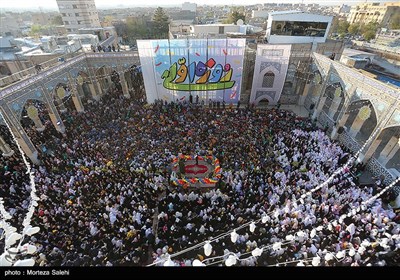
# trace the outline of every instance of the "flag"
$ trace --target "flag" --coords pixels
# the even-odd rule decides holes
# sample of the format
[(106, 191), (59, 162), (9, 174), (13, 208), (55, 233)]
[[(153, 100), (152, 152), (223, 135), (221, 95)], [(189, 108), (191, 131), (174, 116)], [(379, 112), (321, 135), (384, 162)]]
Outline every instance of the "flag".
[(187, 97), (185, 96), (184, 96), (179, 99), (182, 101)]
[(236, 91), (235, 91), (230, 95), (230, 99), (235, 99), (236, 97)]

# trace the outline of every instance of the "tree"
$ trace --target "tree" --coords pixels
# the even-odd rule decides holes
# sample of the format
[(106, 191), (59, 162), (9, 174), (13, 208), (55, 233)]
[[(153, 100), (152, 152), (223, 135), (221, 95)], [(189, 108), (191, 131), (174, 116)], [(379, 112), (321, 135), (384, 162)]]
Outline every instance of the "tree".
[(400, 29), (400, 13), (395, 13), (397, 14), (393, 15), (391, 19), (390, 18), (389, 27), (391, 29)]
[(348, 31), (348, 29), (350, 25), (346, 20), (343, 20), (338, 22), (337, 32), (340, 36), (344, 36)]
[(361, 32), (364, 38), (368, 41), (375, 38), (375, 36), (378, 30), (379, 24), (376, 22), (369, 22), (369, 23), (361, 27)]
[(111, 23), (115, 20), (114, 19), (112, 16), (109, 15), (105, 16), (105, 17), (103, 21), (104, 26), (109, 26), (113, 24)]
[(154, 28), (153, 27), (156, 36), (160, 38), (161, 37), (167, 37), (167, 36), (169, 29), (169, 19), (162, 7), (158, 7), (155, 12), (153, 16), (153, 20)]
[(53, 17), (51, 21), (51, 24), (56, 25), (63, 25), (63, 23), (61, 15), (56, 15), (58, 16)]
[(143, 38), (148, 37), (146, 38), (151, 38), (150, 33), (146, 26), (144, 21), (133, 18), (128, 18), (126, 22), (126, 35), (128, 39), (126, 40), (131, 41), (137, 38)]
[(350, 24), (348, 28), (348, 32), (353, 35), (354, 35), (358, 34), (360, 27), (361, 26), (357, 23), (352, 23), (354, 24)]
[(37, 25), (35, 24), (31, 26), (31, 28), (30, 33), (29, 31), (30, 36), (35, 37), (37, 37), (42, 34), (43, 30), (43, 29), (41, 25)]
[(245, 13), (240, 11), (239, 10), (239, 9), (234, 9), (228, 16), (228, 17), (225, 21), (224, 19), (224, 23), (232, 23), (236, 24), (239, 19), (242, 19), (245, 23)]
[(371, 30), (369, 30), (367, 31), (362, 34), (363, 36), (366, 41), (370, 41), (370, 40), (375, 38), (376, 34), (377, 33)]

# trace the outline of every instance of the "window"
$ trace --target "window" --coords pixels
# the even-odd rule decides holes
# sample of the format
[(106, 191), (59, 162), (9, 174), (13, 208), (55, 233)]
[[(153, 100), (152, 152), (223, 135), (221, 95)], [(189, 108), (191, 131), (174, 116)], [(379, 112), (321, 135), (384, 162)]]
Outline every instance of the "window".
[(79, 16), (79, 13), (75, 13), (75, 16)]
[(72, 5), (75, 10), (77, 7), (77, 5)]
[(224, 26), (219, 26), (219, 34), (224, 34)]
[(295, 21), (272, 21), (271, 34), (272, 35), (298, 36), (324, 37), (328, 24), (327, 22), (317, 22)]
[(274, 83), (275, 75), (273, 72), (267, 72), (264, 76), (263, 78), (262, 87), (267, 88), (272, 88)]

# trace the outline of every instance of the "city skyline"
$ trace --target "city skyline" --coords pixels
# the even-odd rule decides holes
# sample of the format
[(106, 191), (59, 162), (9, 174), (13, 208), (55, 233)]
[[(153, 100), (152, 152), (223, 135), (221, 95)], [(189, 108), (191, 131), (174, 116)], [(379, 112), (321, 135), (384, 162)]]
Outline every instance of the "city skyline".
[[(163, 1), (162, 5), (159, 1), (154, 0), (140, 1), (114, 0), (111, 5), (109, 0), (95, 0), (96, 7), (99, 8), (138, 7), (161, 6), (180, 6), (182, 3), (187, 2), (195, 3), (199, 5), (215, 5), (215, 1), (211, 0), (197, 0), (187, 1), (177, 0)], [(58, 10), (56, 0), (36, 0), (33, 5), (31, 0), (16, 0), (15, 1), (3, 3), (1, 5), (0, 11), (3, 9), (13, 9), (36, 10), (34, 9)], [(295, 4), (297, 3), (310, 4), (314, 3), (322, 5), (342, 5), (340, 4), (354, 5), (367, 2), (371, 3), (376, 2), (382, 3), (387, 2), (394, 2), (389, 0), (361, 1), (363, 0), (330, 0), (326, 1), (320, 0), (278, 0), (267, 3), (274, 3)], [(228, 0), (221, 0), (218, 5), (232, 5), (236, 6), (241, 5), (247, 5), (262, 4), (267, 1), (255, 0), (244, 0), (240, 1)]]

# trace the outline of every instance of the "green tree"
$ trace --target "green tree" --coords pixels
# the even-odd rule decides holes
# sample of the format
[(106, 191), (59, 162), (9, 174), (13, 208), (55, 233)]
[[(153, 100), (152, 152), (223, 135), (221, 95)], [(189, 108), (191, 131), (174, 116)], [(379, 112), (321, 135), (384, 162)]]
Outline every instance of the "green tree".
[(118, 24), (116, 28), (118, 35), (122, 37), (124, 41), (124, 43), (134, 43), (136, 39), (141, 38), (139, 39), (146, 38), (152, 38), (150, 33), (145, 24), (145, 21), (137, 18), (133, 18), (129, 17), (128, 19), (127, 17), (126, 23), (122, 23)]
[(393, 15), (391, 19), (390, 18), (389, 27), (391, 29), (400, 29), (400, 13), (395, 13), (397, 14)]
[(225, 22), (223, 23), (232, 23), (236, 24), (239, 19), (242, 19), (245, 23), (245, 13), (236, 8), (229, 14), (227, 19), (223, 21)]
[(379, 27), (379, 24), (376, 22), (370, 22), (367, 24), (362, 26), (361, 29), (362, 36), (368, 41), (372, 39), (374, 39)]
[(370, 41), (370, 40), (375, 38), (376, 34), (377, 33), (371, 30), (369, 30), (367, 31), (362, 34), (363, 36), (366, 41)]
[(341, 20), (343, 21), (339, 21), (338, 24), (337, 32), (340, 36), (344, 36), (348, 31), (348, 29), (350, 25), (346, 20)]
[(353, 35), (355, 35), (359, 33), (360, 28), (360, 24), (356, 23), (352, 23), (354, 24), (350, 24), (348, 28), (348, 32)]
[(54, 17), (51, 19), (51, 24), (56, 25), (63, 25), (63, 23), (61, 15), (58, 15)]
[(31, 28), (30, 33), (29, 31), (30, 36), (35, 37), (37, 37), (42, 34), (43, 30), (44, 30), (42, 26), (40, 25), (35, 24), (31, 26)]
[(169, 19), (162, 7), (158, 7), (155, 12), (153, 16), (153, 27), (155, 35), (157, 38), (167, 37), (167, 36), (169, 29)]

